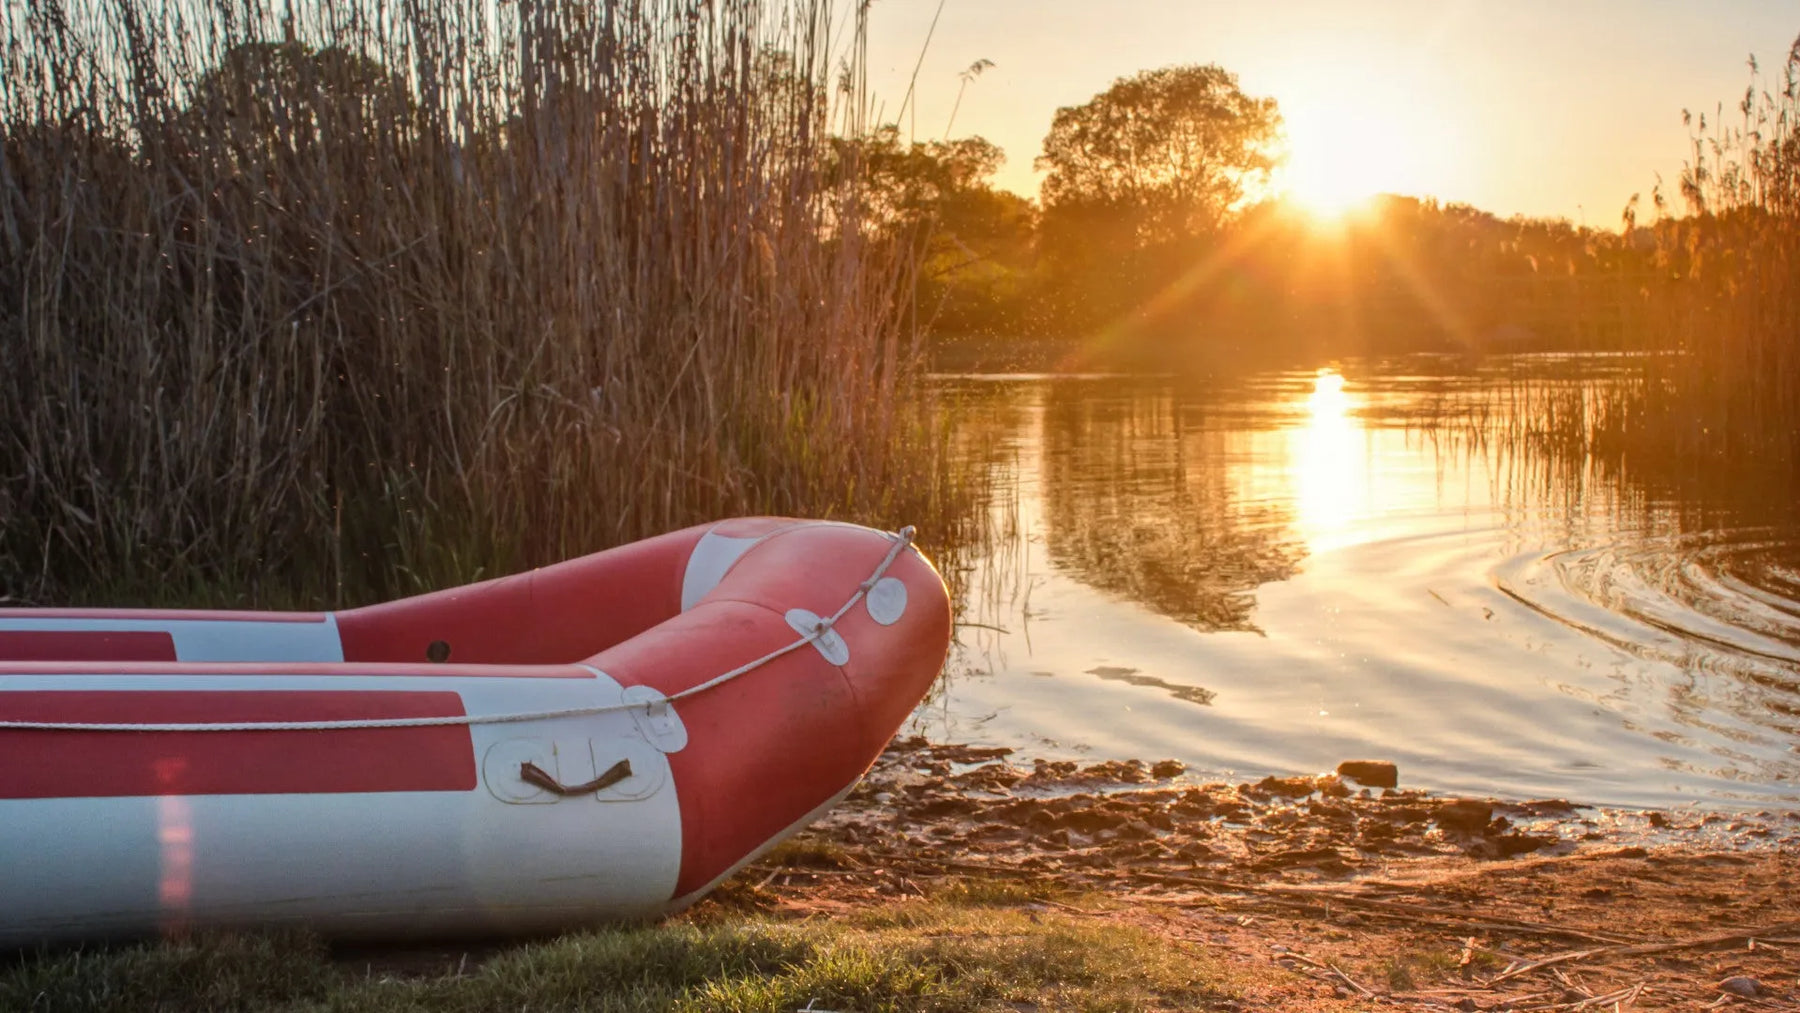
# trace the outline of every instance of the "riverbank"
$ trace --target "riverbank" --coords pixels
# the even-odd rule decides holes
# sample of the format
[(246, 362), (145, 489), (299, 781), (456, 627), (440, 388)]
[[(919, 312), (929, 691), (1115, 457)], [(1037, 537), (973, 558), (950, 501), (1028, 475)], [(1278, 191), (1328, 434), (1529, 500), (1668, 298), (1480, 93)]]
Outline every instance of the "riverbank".
[(1603, 811), (1554, 800), (1499, 802), (1366, 787), (1336, 775), (1235, 784), (1194, 784), (1175, 762), (1027, 763), (1003, 751), (899, 740), (839, 808), (682, 915), (650, 926), (607, 928), (536, 941), (397, 948), (330, 948), (307, 935), (231, 936), (0, 959), (0, 1008), (45, 1011), (205, 1010), (382, 1013), (503, 1009), (804, 1011), (947, 1010), (1430, 1010), (1795, 1009), (1800, 999), (1794, 968), (1800, 949), (1800, 816)]
[(1308, 1009), (1383, 1007), (1534, 1010), (1600, 1008), (1675, 1009), (1722, 1001), (1750, 1008), (1793, 1008), (1800, 998), (1793, 971), (1800, 948), (1799, 813), (1721, 814), (1590, 809), (1557, 799), (1518, 801), (1437, 797), (1409, 789), (1370, 789), (1335, 775), (1231, 784), (1189, 784), (1177, 763), (1021, 764), (1005, 752), (912, 741), (898, 742), (839, 810), (725, 888), (711, 904), (805, 919), (927, 902), (947, 890), (980, 891), (1020, 908), (1141, 931), (1176, 942), (1243, 975), (1241, 1008)]

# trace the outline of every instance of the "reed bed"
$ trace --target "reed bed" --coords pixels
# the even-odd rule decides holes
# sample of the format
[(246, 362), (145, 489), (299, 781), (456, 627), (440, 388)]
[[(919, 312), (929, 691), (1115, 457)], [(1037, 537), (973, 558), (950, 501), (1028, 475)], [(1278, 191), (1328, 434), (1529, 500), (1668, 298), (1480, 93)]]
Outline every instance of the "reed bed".
[[(1592, 466), (1631, 477), (1647, 508), (1730, 499), (1736, 523), (1792, 523), (1792, 504), (1800, 492), (1800, 40), (1771, 81), (1756, 72), (1733, 116), (1723, 108), (1688, 117), (1693, 143), (1675, 196), (1653, 191), (1653, 208), (1641, 210), (1636, 199), (1625, 211), (1623, 234), (1601, 237), (1622, 292), (1620, 340), (1607, 349), (1635, 353), (1617, 368), (1572, 384), (1522, 367), (1475, 412), (1435, 421), (1436, 429), (1463, 427), (1477, 440), (1549, 466), (1560, 487), (1586, 495), (1584, 477)], [(1704, 510), (1681, 523), (1704, 527), (1718, 521)], [(1639, 223), (1639, 210), (1651, 211), (1649, 222)]]
[[(1625, 239), (1652, 250), (1656, 280), (1642, 287), (1631, 329), (1641, 347), (1657, 352), (1623, 422), (1636, 427), (1633, 442), (1657, 441), (1667, 448), (1738, 460), (1749, 458), (1791, 470), (1800, 464), (1800, 39), (1770, 81), (1752, 64), (1752, 79), (1733, 117), (1722, 107), (1697, 116), (1685, 113), (1692, 131), (1692, 148), (1678, 187), (1687, 215), (1655, 222), (1646, 238), (1634, 229), (1635, 207), (1627, 210)], [(1665, 211), (1665, 196), (1657, 193), (1656, 211)]]
[(212, 605), (353, 603), (516, 570), (720, 516), (764, 512), (917, 523), (940, 543), (968, 535), (968, 496), (951, 473), (905, 311), (916, 255), (863, 220), (855, 165), (832, 164), (835, 138), (863, 132), (863, 5), (816, 0), (361, 0), (348, 4), (270, 4), (255, 0), (129, 0), (108, 4), (7, 1), (0, 20), (0, 597), (39, 604), (104, 600)]

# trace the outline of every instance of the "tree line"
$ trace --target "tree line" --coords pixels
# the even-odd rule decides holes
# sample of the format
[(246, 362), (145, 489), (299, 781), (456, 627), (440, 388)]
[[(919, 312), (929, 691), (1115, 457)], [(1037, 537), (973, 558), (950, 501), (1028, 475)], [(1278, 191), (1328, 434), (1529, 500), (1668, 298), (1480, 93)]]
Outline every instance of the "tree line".
[(995, 187), (1001, 152), (980, 137), (908, 144), (891, 128), (861, 142), (871, 199), (922, 253), (916, 312), (941, 347), (962, 344), (1030, 356), (1032, 348), (1079, 346), (1086, 360), (1110, 365), (1215, 363), (1233, 359), (1445, 350), (1621, 349), (1652, 344), (1657, 327), (1645, 323), (1674, 295), (1689, 303), (1733, 282), (1720, 274), (1727, 247), (1763, 222), (1793, 222), (1799, 152), (1791, 135), (1768, 130), (1793, 97), (1764, 96), (1764, 131), (1739, 131), (1737, 157), (1726, 157), (1702, 118), (1678, 198), (1690, 215), (1677, 218), (1658, 186), (1645, 210), (1634, 195), (1616, 230), (1587, 228), (1557, 219), (1504, 218), (1468, 205), (1400, 195), (1383, 195), (1329, 228), (1273, 193), (1282, 147), (1282, 119), (1274, 100), (1245, 95), (1232, 73), (1206, 65), (1157, 69), (1120, 79), (1085, 104), (1058, 110), (1035, 165), (1045, 176), (1035, 202)]

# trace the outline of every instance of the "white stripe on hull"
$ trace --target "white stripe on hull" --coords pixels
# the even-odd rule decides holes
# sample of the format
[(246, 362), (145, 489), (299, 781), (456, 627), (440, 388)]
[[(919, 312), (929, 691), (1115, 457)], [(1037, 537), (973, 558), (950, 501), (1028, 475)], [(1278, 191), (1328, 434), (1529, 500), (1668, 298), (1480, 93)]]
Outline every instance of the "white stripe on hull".
[[(151, 933), (172, 928), (286, 923), (307, 924), (331, 936), (386, 936), (447, 933), (521, 932), (560, 927), (574, 920), (642, 917), (667, 909), (682, 861), (679, 802), (665, 756), (642, 738), (628, 713), (573, 719), (471, 727), (478, 784), (470, 791), (22, 799), (0, 801), (0, 945)], [(0, 691), (59, 688), (159, 691), (199, 689), (457, 691), (470, 713), (501, 713), (618, 701), (621, 687), (610, 679), (116, 675), (112, 676), (10, 676), (0, 680)], [(635, 776), (621, 790), (511, 805), (499, 796), (519, 797), (517, 750), (522, 739), (526, 751), (555, 743), (563, 783), (584, 783), (619, 758), (630, 756)], [(306, 738), (319, 733), (293, 733), (298, 765), (305, 762)], [(512, 743), (485, 764), (490, 748)]]

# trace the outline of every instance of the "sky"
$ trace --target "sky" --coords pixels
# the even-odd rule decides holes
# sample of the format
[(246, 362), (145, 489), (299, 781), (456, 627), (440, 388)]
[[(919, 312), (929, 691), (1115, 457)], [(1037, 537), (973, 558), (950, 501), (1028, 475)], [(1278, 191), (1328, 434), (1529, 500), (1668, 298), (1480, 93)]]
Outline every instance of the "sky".
[[(999, 185), (1035, 197), (1040, 176), (1031, 168), (1057, 107), (1083, 104), (1120, 77), (1169, 65), (1215, 63), (1236, 74), (1246, 94), (1276, 98), (1288, 123), (1293, 189), (1300, 198), (1329, 202), (1372, 192), (1396, 192), (1466, 203), (1502, 215), (1557, 217), (1595, 227), (1615, 227), (1631, 194), (1649, 195), (1660, 171), (1670, 198), (1690, 144), (1681, 110), (1712, 113), (1721, 102), (1730, 123), (1751, 79), (1747, 58), (1757, 56), (1766, 84), (1779, 84), (1782, 64), (1800, 28), (1800, 0), (1260, 0), (874, 0), (870, 16), (869, 83), (878, 114), (924, 141), (978, 133), (1006, 152)], [(980, 59), (994, 64), (963, 87), (963, 71)], [(916, 67), (916, 102), (904, 103)]]

